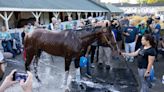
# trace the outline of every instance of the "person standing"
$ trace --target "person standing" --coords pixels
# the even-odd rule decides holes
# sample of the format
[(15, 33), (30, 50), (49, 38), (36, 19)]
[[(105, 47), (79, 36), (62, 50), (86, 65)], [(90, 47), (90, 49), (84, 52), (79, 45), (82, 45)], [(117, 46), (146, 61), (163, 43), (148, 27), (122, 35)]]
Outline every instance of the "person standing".
[[(160, 35), (161, 27), (159, 23), (160, 19), (161, 18), (157, 16), (156, 18), (155, 16), (155, 18), (152, 25), (151, 26), (152, 32), (152, 36), (153, 36), (155, 40), (157, 45), (156, 48), (157, 53), (158, 53), (158, 44), (160, 39)], [(158, 61), (157, 55), (156, 53), (156, 61)]]
[(0, 32), (0, 38), (2, 41), (2, 45), (4, 52), (9, 52), (13, 54), (13, 58), (14, 56), (15, 58), (16, 54), (13, 49), (12, 47), (12, 43), (11, 42), (12, 38), (10, 34), (7, 30), (5, 26), (2, 26), (2, 32)]
[(158, 44), (160, 37), (160, 35), (161, 27), (159, 23), (160, 19), (160, 17), (156, 17), (154, 20), (154, 26), (152, 28), (152, 32), (153, 30), (152, 34), (154, 37), (157, 43)]
[(68, 23), (67, 23), (65, 28), (69, 30), (69, 29), (73, 29), (73, 26), (72, 17), (68, 17)]
[(22, 33), (21, 32), (22, 41), (22, 45), (24, 45), (24, 39), (26, 34), (24, 29)]
[[(123, 33), (125, 37), (125, 49), (126, 53), (133, 52), (135, 51), (135, 47), (138, 37), (138, 30), (134, 25), (134, 20), (130, 20), (129, 28), (128, 26)], [(134, 57), (131, 57), (127, 56), (126, 59), (126, 61), (133, 62), (134, 61)]]
[(141, 42), (141, 39), (144, 34), (145, 34), (146, 28), (145, 24), (146, 23), (142, 22), (138, 25), (137, 25), (136, 29), (137, 27), (139, 32), (138, 33), (138, 38), (135, 49), (136, 51), (139, 47), (140, 49), (141, 44), (142, 46)]
[(137, 56), (138, 68), (138, 72), (141, 85), (141, 87), (140, 92), (149, 92), (149, 86), (147, 80), (147, 78), (151, 77), (150, 76), (150, 72), (152, 68), (153, 64), (155, 60), (156, 51), (155, 49), (155, 45), (156, 45), (153, 38), (150, 34), (147, 34), (143, 36), (141, 40), (142, 46), (143, 47), (140, 47), (137, 51), (130, 53), (121, 53), (124, 57), (129, 56)]
[(110, 69), (111, 67), (110, 68), (111, 60), (112, 48), (110, 47), (110, 43), (109, 39), (111, 39), (109, 36), (108, 31), (109, 33), (110, 28), (107, 26), (109, 26), (109, 22), (104, 21), (106, 22), (102, 23), (102, 27), (104, 27), (102, 29), (104, 33), (105, 31), (104, 36), (105, 37), (101, 38), (101, 40), (102, 41), (98, 42), (99, 46), (99, 51), (98, 60), (99, 58), (98, 62), (100, 66), (104, 63), (106, 68), (106, 69)]
[(51, 21), (53, 22), (49, 24), (48, 29), (51, 30), (57, 30), (58, 29), (58, 25), (56, 24), (58, 24), (58, 20), (54, 17), (52, 17)]

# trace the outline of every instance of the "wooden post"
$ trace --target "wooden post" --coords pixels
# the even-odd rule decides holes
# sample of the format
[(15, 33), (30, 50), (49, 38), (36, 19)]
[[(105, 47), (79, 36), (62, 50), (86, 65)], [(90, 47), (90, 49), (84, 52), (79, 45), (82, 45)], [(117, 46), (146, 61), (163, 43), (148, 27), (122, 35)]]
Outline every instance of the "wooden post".
[(103, 16), (102, 15), (102, 12), (99, 12), (99, 17)]
[(67, 12), (68, 17), (71, 17), (72, 12)]
[(98, 17), (98, 12), (96, 12), (96, 17)]
[(59, 13), (60, 12), (53, 12), (53, 15), (56, 16), (54, 17), (58, 19)]
[(93, 12), (91, 12), (91, 17), (93, 17)]
[(81, 12), (77, 12), (78, 18), (79, 21), (81, 17)]
[(88, 14), (89, 13), (85, 12), (85, 18), (87, 19)]
[(41, 12), (32, 12), (33, 16), (35, 17), (37, 22), (39, 23), (39, 19), (41, 15)]
[(8, 17), (6, 10), (5, 12), (4, 10), (4, 17), (0, 12), (0, 18), (1, 16), (4, 21), (5, 19), (5, 26), (8, 31), (9, 29), (9, 23), (8, 22), (11, 17), (13, 13), (12, 11), (9, 15)]

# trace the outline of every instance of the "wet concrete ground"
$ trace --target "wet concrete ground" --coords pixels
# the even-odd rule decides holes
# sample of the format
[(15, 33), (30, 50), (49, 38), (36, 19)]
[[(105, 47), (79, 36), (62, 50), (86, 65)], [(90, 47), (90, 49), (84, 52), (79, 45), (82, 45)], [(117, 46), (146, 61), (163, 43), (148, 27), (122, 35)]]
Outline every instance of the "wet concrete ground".
[[(95, 69), (91, 69), (92, 71), (92, 78), (89, 78), (83, 72), (82, 80), (82, 87), (77, 86), (76, 82), (71, 82), (71, 79), (73, 79), (75, 74), (75, 71), (73, 62), (72, 61), (71, 68), (69, 79), (70, 86), (71, 92), (134, 92), (138, 92), (139, 85), (138, 80), (138, 75), (137, 71), (136, 62), (130, 63), (128, 62), (129, 69), (123, 60), (121, 58), (121, 61), (112, 61), (112, 69), (108, 70), (104, 69), (105, 68), (98, 67)], [(42, 80), (42, 84), (39, 84), (36, 80), (34, 76), (33, 81), (33, 92), (64, 92), (64, 89), (61, 88), (61, 86), (64, 74), (64, 59), (60, 57), (53, 57), (54, 61), (55, 62), (53, 62), (51, 57), (48, 55), (44, 53), (41, 57), (38, 69), (38, 73), (41, 80)], [(153, 89), (152, 87), (151, 92), (163, 92), (164, 88), (164, 85), (162, 85), (161, 80), (162, 76), (164, 73), (162, 70), (163, 64), (164, 66), (163, 58), (160, 57), (160, 58), (159, 62), (155, 62), (154, 68), (155, 67), (156, 80), (153, 84)], [(7, 68), (5, 72), (5, 76), (13, 69), (17, 68), (19, 70), (24, 70), (24, 64), (23, 59), (22, 59), (20, 55), (11, 61), (7, 62)], [(22, 91), (21, 87), (17, 84), (13, 86), (6, 90), (6, 92), (22, 92)], [(84, 88), (79, 91), (78, 88)], [(85, 68), (81, 71), (84, 72)]]

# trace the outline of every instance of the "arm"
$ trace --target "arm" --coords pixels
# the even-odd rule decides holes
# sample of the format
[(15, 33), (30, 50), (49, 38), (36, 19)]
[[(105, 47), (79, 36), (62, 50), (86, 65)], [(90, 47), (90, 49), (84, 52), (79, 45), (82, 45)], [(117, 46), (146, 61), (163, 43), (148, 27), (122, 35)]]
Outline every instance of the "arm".
[(160, 29), (155, 29), (154, 31), (156, 34), (159, 30)]
[(137, 56), (140, 50), (139, 48), (137, 51), (130, 53), (120, 53), (124, 56)]
[(158, 33), (159, 32), (161, 28), (159, 24), (157, 24), (154, 30), (154, 33)]
[(148, 56), (148, 66), (145, 73), (145, 77), (148, 76), (149, 76), (150, 72), (151, 69), (155, 59), (155, 56)]
[(13, 81), (13, 75), (15, 71), (16, 73), (16, 70), (13, 70), (5, 79), (0, 87), (0, 92), (3, 92), (9, 87), (16, 83), (16, 81)]
[(164, 48), (164, 41), (161, 42), (162, 48)]
[(138, 33), (135, 38), (135, 42), (137, 42), (138, 38)]
[(129, 36), (130, 34), (126, 32), (123, 32), (124, 37), (125, 36)]
[(127, 26), (123, 31), (123, 35), (126, 36), (130, 36), (129, 32), (126, 30), (128, 30)]
[(137, 42), (138, 38), (139, 31), (136, 27), (136, 31), (135, 29), (136, 33), (135, 42)]
[(89, 53), (90, 49), (91, 51), (91, 46), (88, 46), (85, 56), (86, 57), (88, 57)]

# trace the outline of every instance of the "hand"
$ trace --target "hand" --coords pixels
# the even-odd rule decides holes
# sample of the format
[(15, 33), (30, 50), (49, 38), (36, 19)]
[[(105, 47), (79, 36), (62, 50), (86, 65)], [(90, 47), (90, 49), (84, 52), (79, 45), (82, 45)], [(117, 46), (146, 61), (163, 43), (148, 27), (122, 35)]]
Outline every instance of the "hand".
[(32, 80), (33, 76), (31, 72), (27, 71), (28, 76), (26, 81), (24, 83), (24, 80), (21, 80), (20, 83), (21, 87), (23, 88), (24, 92), (32, 92)]
[(130, 34), (129, 33), (125, 33), (126, 36), (130, 36)]
[(7, 76), (6, 77), (2, 84), (0, 88), (0, 92), (2, 92), (9, 87), (16, 83), (17, 83), (17, 81), (13, 81), (13, 76), (14, 72), (16, 72), (15, 68), (14, 70), (12, 70), (10, 74)]
[(145, 78), (150, 76), (150, 72), (146, 71), (144, 75)]
[(88, 57), (88, 54), (85, 54), (85, 57)]
[(126, 53), (122, 52), (120, 52), (123, 57), (127, 56), (126, 55)]

